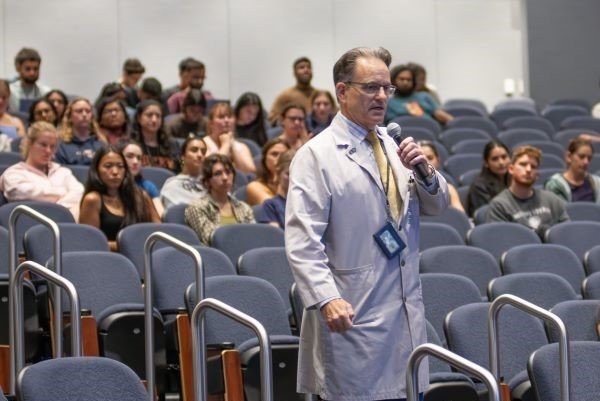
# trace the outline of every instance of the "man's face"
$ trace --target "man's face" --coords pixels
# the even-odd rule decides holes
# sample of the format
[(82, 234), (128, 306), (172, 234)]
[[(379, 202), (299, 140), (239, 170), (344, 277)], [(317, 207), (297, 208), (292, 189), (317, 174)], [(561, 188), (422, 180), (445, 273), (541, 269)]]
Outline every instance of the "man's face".
[[(388, 100), (388, 95), (381, 86), (390, 85), (390, 75), (389, 70), (385, 63), (381, 60), (376, 58), (358, 58), (352, 79), (352, 83), (337, 82), (336, 86), (336, 92), (343, 114), (352, 121), (366, 129), (371, 130), (378, 124), (383, 122)], [(372, 84), (381, 85), (375, 94), (366, 93), (361, 84)]]
[(408, 96), (412, 93), (414, 89), (413, 84), (413, 73), (409, 70), (404, 70), (399, 73), (396, 77), (395, 82), (396, 88), (397, 86), (396, 93), (400, 96)]
[(205, 78), (205, 70), (202, 68), (198, 69), (194, 69), (189, 72), (189, 85), (191, 88), (198, 89), (202, 89)]
[(528, 155), (522, 155), (509, 165), (508, 171), (512, 178), (513, 182), (519, 185), (530, 187), (534, 185), (539, 175), (538, 165), (538, 161), (534, 158)]
[(39, 77), (40, 62), (31, 60), (26, 60), (18, 66), (17, 70), (19, 74), (20, 80), (30, 85), (35, 84)]
[(141, 78), (143, 74), (144, 73), (124, 73), (123, 78), (123, 84), (127, 87), (128, 87), (132, 88), (136, 86), (138, 82)]
[(294, 70), (294, 74), (297, 81), (300, 84), (309, 85), (312, 79), (312, 68), (310, 62), (302, 61), (295, 66)]

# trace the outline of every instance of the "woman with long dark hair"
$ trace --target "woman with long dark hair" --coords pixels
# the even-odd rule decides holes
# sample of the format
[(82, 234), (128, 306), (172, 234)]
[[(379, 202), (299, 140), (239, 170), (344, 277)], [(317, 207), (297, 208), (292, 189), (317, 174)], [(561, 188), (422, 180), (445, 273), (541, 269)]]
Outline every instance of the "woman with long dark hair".
[(246, 138), (252, 140), (262, 147), (267, 141), (267, 123), (264, 111), (260, 97), (256, 93), (250, 92), (246, 92), (239, 97), (234, 108), (234, 113), (236, 122), (235, 129), (235, 136), (241, 138)]
[(160, 218), (149, 196), (137, 186), (132, 175), (128, 170), (126, 161), (120, 150), (113, 145), (109, 145), (97, 151), (90, 167), (83, 197), (81, 202), (79, 223), (88, 224), (98, 228), (104, 232), (107, 237), (111, 250), (117, 250), (116, 239), (119, 230), (129, 225), (142, 222), (160, 222)]
[(508, 166), (510, 163), (510, 152), (507, 146), (503, 143), (497, 140), (492, 140), (486, 144), (483, 153), (483, 165), (480, 173), (471, 185), (468, 193), (466, 209), (468, 215), (472, 217), (477, 209), (482, 206), (488, 204), (491, 199), (508, 186), (509, 182)]
[(136, 108), (136, 112), (133, 124), (131, 137), (141, 145), (143, 153), (142, 166), (153, 166), (165, 168), (174, 171), (178, 168), (176, 161), (178, 158), (178, 150), (174, 140), (168, 134), (164, 128), (164, 118), (161, 105), (158, 101), (150, 99), (139, 103)]

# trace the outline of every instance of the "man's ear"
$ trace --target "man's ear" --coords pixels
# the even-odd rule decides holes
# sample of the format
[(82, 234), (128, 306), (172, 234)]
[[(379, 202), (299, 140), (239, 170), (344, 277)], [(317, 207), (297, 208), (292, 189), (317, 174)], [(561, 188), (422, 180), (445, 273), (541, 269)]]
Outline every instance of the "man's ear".
[(511, 175), (512, 177), (514, 170), (514, 166), (512, 163), (508, 165), (508, 169), (507, 170), (510, 176)]
[(344, 83), (340, 82), (339, 82), (335, 84), (335, 89), (338, 102), (340, 105), (346, 101), (346, 93), (347, 87)]

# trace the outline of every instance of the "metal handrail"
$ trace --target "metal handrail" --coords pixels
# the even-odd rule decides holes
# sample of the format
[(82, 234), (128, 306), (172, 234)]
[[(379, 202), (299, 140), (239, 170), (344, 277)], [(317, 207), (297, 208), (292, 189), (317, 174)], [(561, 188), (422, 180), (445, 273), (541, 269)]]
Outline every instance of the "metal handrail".
[(207, 384), (205, 350), (206, 346), (204, 333), (199, 330), (204, 325), (205, 313), (208, 309), (212, 309), (223, 314), (240, 323), (254, 330), (259, 340), (260, 354), (261, 398), (262, 401), (273, 401), (272, 365), (270, 341), (268, 334), (262, 324), (250, 316), (234, 308), (227, 304), (212, 298), (206, 298), (198, 303), (193, 311), (191, 319), (193, 344), (192, 343), (193, 355), (193, 367), (196, 378), (194, 391), (195, 395), (195, 401), (207, 401)]
[[(9, 287), (12, 301), (14, 305), (16, 319), (12, 322), (15, 328), (15, 346), (13, 351), (14, 367), (17, 374), (23, 369), (25, 356), (24, 345), (23, 310), (23, 277), (25, 272), (31, 271), (43, 277), (47, 280), (55, 284), (57, 288), (62, 287), (67, 293), (69, 297), (71, 306), (71, 354), (76, 357), (81, 356), (81, 325), (79, 316), (80, 306), (78, 294), (74, 286), (70, 281), (35, 262), (31, 261), (25, 261), (19, 265), (14, 274), (14, 279), (11, 279)], [(60, 297), (54, 302), (61, 303)], [(60, 358), (62, 354), (55, 357)]]
[(558, 329), (560, 334), (559, 343), (560, 383), (562, 401), (569, 401), (570, 397), (570, 362), (567, 330), (564, 324), (560, 318), (554, 314), (534, 304), (516, 296), (509, 294), (503, 294), (494, 300), (491, 305), (488, 314), (488, 327), (490, 350), (490, 369), (496, 380), (500, 380), (500, 365), (499, 354), (498, 327), (497, 323), (499, 312), (503, 306), (509, 304), (527, 313), (552, 324)]
[[(53, 235), (54, 263), (54, 271), (59, 275), (61, 274), (62, 264), (61, 241), (59, 228), (56, 222), (26, 205), (19, 205), (13, 209), (9, 217), (9, 281), (12, 281), (18, 262), (17, 237), (17, 229), (16, 225), (19, 217), (24, 214), (38, 221), (42, 224), (49, 228)], [(62, 355), (62, 306), (60, 302), (55, 302), (53, 307), (54, 315), (54, 340), (53, 344), (56, 355)], [(15, 362), (13, 357), (11, 368), (10, 390), (13, 395), (16, 390), (16, 381)], [(13, 327), (9, 332), (9, 342), (11, 349), (15, 347), (15, 340), (16, 332)], [(9, 299), (9, 321), (14, 323), (16, 314), (14, 308)], [(61, 292), (59, 287), (53, 286), (53, 293), (56, 299), (60, 299)]]
[(415, 348), (409, 357), (406, 374), (407, 394), (407, 401), (418, 401), (418, 368), (424, 357), (428, 355), (433, 356), (448, 363), (456, 368), (480, 379), (488, 387), (488, 401), (500, 401), (500, 398), (498, 385), (493, 375), (488, 370), (442, 347), (430, 343), (426, 343)]
[(152, 268), (153, 262), (152, 253), (154, 246), (157, 242), (163, 242), (192, 257), (195, 263), (196, 289), (196, 298), (198, 301), (204, 299), (204, 277), (202, 259), (198, 251), (191, 246), (163, 232), (154, 232), (146, 240), (144, 246), (144, 292), (145, 306), (144, 310), (145, 330), (145, 358), (146, 378), (148, 391), (149, 401), (154, 401), (155, 372), (154, 367), (154, 330), (153, 311), (152, 288)]

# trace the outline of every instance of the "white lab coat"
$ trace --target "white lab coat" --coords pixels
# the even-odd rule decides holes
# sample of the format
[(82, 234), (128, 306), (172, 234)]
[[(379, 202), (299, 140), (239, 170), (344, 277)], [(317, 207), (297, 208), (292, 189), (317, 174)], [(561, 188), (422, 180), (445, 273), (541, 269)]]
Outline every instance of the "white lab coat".
[[(426, 341), (425, 319), (419, 275), (419, 213), (440, 214), (448, 205), (447, 184), (441, 175), (436, 173), (440, 188), (432, 195), (412, 179), (412, 172), (404, 167), (396, 154), (397, 146), (382, 128), (378, 134), (383, 140), (403, 203), (403, 211), (399, 221), (400, 236), (407, 246), (398, 257), (388, 260), (372, 237), (386, 222), (385, 195), (370, 143), (349, 133), (348, 121), (338, 113), (329, 128), (300, 148), (292, 163), (286, 210), (286, 251), (303, 302), (307, 306), (302, 323), (298, 375), (298, 392), (318, 394), (326, 400), (345, 401), (364, 401), (406, 397), (406, 364), (412, 349)], [(355, 313), (352, 328), (344, 333), (330, 333), (318, 308), (321, 302), (332, 297), (341, 297), (351, 304)], [(419, 392), (428, 387), (428, 367), (423, 362), (419, 371)]]

